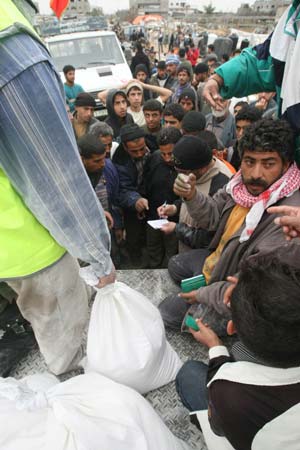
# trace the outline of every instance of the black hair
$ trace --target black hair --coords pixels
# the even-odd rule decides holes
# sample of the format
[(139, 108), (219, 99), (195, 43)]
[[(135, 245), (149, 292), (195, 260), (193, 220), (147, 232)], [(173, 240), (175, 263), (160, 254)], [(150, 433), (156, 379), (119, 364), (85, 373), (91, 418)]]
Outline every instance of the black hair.
[(214, 61), (216, 64), (217, 60), (217, 57), (213, 55), (209, 55), (209, 53), (206, 58), (206, 62), (210, 61)]
[(71, 65), (65, 65), (63, 68), (63, 73), (66, 74), (71, 71), (75, 71), (75, 67)]
[(172, 116), (176, 118), (177, 120), (181, 122), (185, 114), (185, 112), (182, 106), (182, 105), (175, 103), (171, 103), (170, 105), (166, 106), (165, 110), (164, 108), (163, 116)]
[(158, 100), (152, 99), (150, 99), (145, 102), (143, 106), (143, 111), (159, 111), (161, 114), (163, 110), (163, 108), (162, 104)]
[(180, 48), (178, 52), (179, 57), (183, 58), (183, 56), (184, 58), (186, 53), (185, 49), (181, 48)]
[(157, 142), (159, 146), (162, 145), (175, 144), (182, 138), (182, 134), (178, 128), (174, 127), (167, 127), (162, 129), (159, 133), (157, 138)]
[(252, 123), (257, 121), (261, 119), (262, 115), (262, 111), (261, 111), (254, 106), (247, 105), (243, 107), (242, 108), (237, 114), (235, 118), (235, 121), (244, 120), (250, 121)]
[(214, 51), (215, 49), (214, 45), (213, 44), (209, 44), (207, 47), (211, 50)]
[(240, 106), (243, 107), (249, 105), (247, 101), (240, 101), (236, 103), (233, 108), (235, 109), (236, 106)]
[(266, 152), (277, 152), (281, 158), (283, 162), (293, 162), (295, 149), (294, 140), (294, 133), (289, 124), (284, 120), (261, 119), (261, 120), (255, 122), (246, 127), (243, 135), (239, 142), (239, 152), (242, 160), (245, 151)]
[(226, 63), (229, 59), (229, 55), (227, 53), (223, 53), (225, 54), (222, 54), (222, 58)]
[(103, 155), (105, 152), (105, 148), (104, 144), (100, 141), (100, 139), (95, 136), (90, 134), (87, 134), (78, 139), (78, 146), (80, 154), (83, 158), (88, 159), (92, 158), (93, 155)]
[(218, 142), (217, 138), (214, 133), (208, 130), (201, 130), (197, 135), (199, 138), (206, 142), (210, 150), (218, 149)]
[(208, 73), (209, 69), (208, 65), (205, 63), (201, 63), (203, 62), (199, 63), (195, 66), (195, 71), (194, 69), (195, 74), (206, 73)]
[[(238, 282), (231, 296), (231, 308), (232, 318), (240, 340), (252, 352), (266, 363), (276, 367), (286, 368), (300, 366), (300, 268), (293, 267), (282, 260), (281, 256), (276, 256), (276, 251), (272, 254), (262, 255), (251, 257), (244, 263), (241, 269)], [(289, 252), (289, 248), (282, 247), (284, 251)]]

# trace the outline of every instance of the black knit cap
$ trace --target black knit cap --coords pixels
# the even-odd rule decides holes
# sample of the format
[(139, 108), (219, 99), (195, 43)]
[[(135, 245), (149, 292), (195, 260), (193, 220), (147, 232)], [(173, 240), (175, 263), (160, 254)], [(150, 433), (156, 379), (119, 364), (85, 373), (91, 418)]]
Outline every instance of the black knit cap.
[(81, 107), (79, 106), (85, 106), (96, 107), (96, 103), (94, 98), (88, 93), (84, 92), (78, 94), (75, 100), (75, 106)]
[(205, 129), (206, 121), (205, 117), (201, 112), (195, 111), (190, 111), (185, 114), (183, 119), (182, 122), (182, 129), (185, 131), (190, 132), (201, 131)]
[(126, 143), (126, 142), (135, 140), (145, 136), (145, 131), (140, 127), (136, 124), (134, 123), (132, 124), (127, 124), (121, 127), (120, 132), (120, 138), (122, 143)]
[(194, 170), (202, 168), (206, 166), (211, 162), (212, 158), (212, 150), (210, 150), (206, 142), (195, 136), (183, 136), (175, 145), (173, 150), (174, 164), (176, 168), (186, 170)]

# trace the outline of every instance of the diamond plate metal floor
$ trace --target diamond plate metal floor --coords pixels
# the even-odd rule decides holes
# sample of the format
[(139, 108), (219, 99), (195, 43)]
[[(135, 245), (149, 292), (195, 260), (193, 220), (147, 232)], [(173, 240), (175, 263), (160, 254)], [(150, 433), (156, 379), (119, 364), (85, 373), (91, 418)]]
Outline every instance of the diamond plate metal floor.
[[(206, 446), (201, 434), (195, 426), (189, 423), (188, 411), (182, 405), (176, 392), (174, 382), (153, 391), (146, 395), (146, 397), (169, 428), (175, 435), (187, 442), (194, 448), (198, 450), (205, 450)], [(119, 270), (117, 276), (118, 280), (123, 282), (147, 296), (157, 306), (165, 297), (171, 293), (179, 291), (179, 288), (173, 283), (168, 274), (167, 270)], [(207, 351), (189, 335), (168, 331), (167, 337), (172, 346), (176, 350), (183, 361), (190, 359), (195, 359), (203, 361), (207, 361)], [(20, 361), (18, 365), (12, 370), (10, 375), (16, 378), (20, 378), (26, 375), (48, 370), (41, 355), (38, 351), (32, 351), (24, 360)], [(79, 372), (70, 372), (61, 377), (61, 381), (79, 373)]]

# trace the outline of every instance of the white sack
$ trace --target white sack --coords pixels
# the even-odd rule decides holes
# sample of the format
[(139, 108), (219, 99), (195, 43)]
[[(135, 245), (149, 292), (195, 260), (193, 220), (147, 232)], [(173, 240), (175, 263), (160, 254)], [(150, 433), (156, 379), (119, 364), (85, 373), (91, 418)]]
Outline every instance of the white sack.
[(133, 388), (141, 393), (145, 393), (164, 385), (174, 380), (182, 364), (177, 354), (166, 340), (164, 326), (158, 309), (143, 295), (120, 282), (116, 282), (98, 291), (92, 310), (88, 333), (87, 356), (85, 363), (85, 371), (99, 372), (115, 381)]
[(191, 450), (189, 446), (174, 436), (169, 430), (148, 402), (134, 390), (116, 383), (96, 373), (91, 373), (72, 378), (62, 383), (57, 384), (45, 391), (40, 391), (34, 388), (34, 382), (30, 382), (31, 390), (28, 386), (28, 379), (19, 381), (9, 378), (0, 378), (0, 421), (1, 425), (0, 442), (0, 450)]

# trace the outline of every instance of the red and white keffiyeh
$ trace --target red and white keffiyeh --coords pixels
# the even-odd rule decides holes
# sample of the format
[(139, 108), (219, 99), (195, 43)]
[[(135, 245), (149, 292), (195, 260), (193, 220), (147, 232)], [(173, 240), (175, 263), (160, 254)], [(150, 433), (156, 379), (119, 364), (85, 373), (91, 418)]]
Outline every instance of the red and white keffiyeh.
[(258, 196), (254, 196), (250, 194), (242, 180), (241, 171), (240, 169), (226, 186), (226, 191), (238, 205), (251, 209), (246, 216), (246, 225), (240, 237), (240, 242), (247, 241), (250, 237), (259, 223), (264, 212), (268, 207), (274, 204), (280, 199), (291, 196), (296, 191), (300, 188), (300, 171), (297, 167), (296, 163), (293, 163), (281, 178), (280, 178), (267, 189)]

